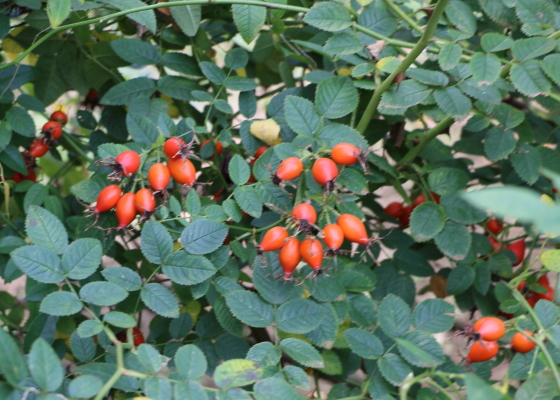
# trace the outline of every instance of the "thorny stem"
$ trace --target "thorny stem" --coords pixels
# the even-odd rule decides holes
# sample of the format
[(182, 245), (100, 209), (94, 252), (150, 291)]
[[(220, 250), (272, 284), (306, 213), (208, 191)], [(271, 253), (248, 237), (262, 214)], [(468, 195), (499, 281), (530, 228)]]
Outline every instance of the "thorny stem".
[(453, 118), (448, 116), (438, 123), (438, 124), (428, 131), (425, 134), (417, 145), (411, 149), (409, 151), (397, 164), (402, 165), (406, 164), (410, 162), (442, 131), (448, 127), (454, 122)]

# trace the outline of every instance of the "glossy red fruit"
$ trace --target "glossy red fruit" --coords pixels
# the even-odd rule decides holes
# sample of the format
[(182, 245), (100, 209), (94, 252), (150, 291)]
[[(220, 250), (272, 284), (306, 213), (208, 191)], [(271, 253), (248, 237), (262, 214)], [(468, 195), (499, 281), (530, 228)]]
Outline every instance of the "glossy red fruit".
[(495, 219), (491, 219), (493, 220), (488, 221), (486, 225), (487, 229), (495, 235), (496, 235), (503, 229), (504, 225), (497, 220)]
[[(517, 352), (522, 353), (527, 353), (531, 351), (536, 347), (536, 343), (531, 340), (521, 333), (517, 332), (512, 339), (512, 349)], [(523, 332), (532, 337), (533, 332), (527, 330)]]
[(337, 177), (339, 172), (336, 163), (330, 159), (326, 158), (321, 158), (316, 160), (312, 168), (312, 174), (317, 183), (321, 185), (325, 185), (328, 183), (333, 181)]
[(317, 215), (316, 211), (312, 205), (305, 203), (301, 203), (293, 208), (292, 213), (292, 217), (299, 219), (307, 220), (309, 223), (314, 224), (317, 219)]
[(173, 137), (169, 139), (164, 143), (163, 150), (164, 152), (168, 158), (180, 158), (181, 156), (180, 152), (186, 145), (186, 144), (182, 139), (174, 137)]
[(172, 176), (168, 167), (162, 163), (156, 163), (151, 166), (148, 172), (148, 181), (153, 190), (157, 191), (161, 191), (165, 189), (168, 185)]
[(545, 293), (533, 292), (532, 292), (536, 298), (540, 300), (541, 299), (551, 301), (553, 301), (555, 296), (555, 292), (553, 288), (550, 285), (546, 284), (541, 284), (546, 291)]
[(405, 205), (407, 206), (403, 206), (402, 211), (398, 218), (400, 222), (403, 229), (408, 228), (410, 224), (410, 217), (413, 209), (412, 206), (411, 206)]
[(492, 246), (494, 251), (495, 252), (499, 251), (504, 248), (504, 245), (499, 243), (497, 240), (490, 236), (488, 236), (488, 239)]
[[(141, 331), (136, 327), (135, 327), (133, 328), (132, 329), (132, 333), (134, 346), (138, 347), (138, 346), (145, 343), (145, 340), (143, 335)], [(116, 336), (119, 341), (123, 342), (127, 342), (127, 333), (128, 329), (118, 333)]]
[(403, 205), (397, 202), (393, 202), (384, 208), (384, 212), (389, 215), (395, 218), (399, 217), (403, 211)]
[(291, 277), (292, 273), (299, 263), (301, 261), (300, 244), (299, 240), (295, 238), (289, 238), (285, 243), (279, 253), (279, 261), (282, 268), (284, 272), (284, 277)]
[(50, 119), (51, 121), (55, 121), (60, 124), (60, 126), (64, 127), (67, 123), (68, 122), (68, 118), (66, 114), (64, 112), (60, 111), (56, 111), (51, 114)]
[(341, 143), (334, 146), (331, 152), (331, 158), (336, 164), (345, 166), (354, 164), (359, 161), (360, 150), (355, 146), (351, 144), (347, 143)]
[[(422, 204), (426, 202), (426, 196), (423, 194), (419, 194), (413, 201), (412, 206), (412, 210), (421, 204)], [(439, 204), (440, 200), (438, 196), (434, 193), (430, 191), (431, 196), (432, 197), (427, 200), (431, 201), (434, 201)]]
[(475, 342), (474, 342), (470, 349), (467, 357), (467, 361), (471, 363), (478, 362), (482, 362), (487, 361), (494, 357), (498, 354), (499, 348), (497, 342), (480, 340)]
[(117, 203), (115, 212), (119, 223), (118, 227), (123, 228), (127, 226), (134, 220), (136, 216), (135, 199), (135, 195), (132, 193), (126, 193), (119, 199)]
[(49, 121), (44, 124), (42, 128), (42, 132), (47, 134), (51, 138), (55, 140), (59, 139), (61, 137), (62, 133), (62, 127), (58, 122), (54, 121)]
[[(223, 146), (220, 141), (217, 141), (215, 144), (215, 155), (217, 156), (221, 155), (221, 154), (223, 150)], [(202, 152), (202, 148), (207, 144), (211, 142), (211, 140), (210, 139), (203, 142), (200, 147), (200, 148)]]
[(174, 180), (183, 185), (190, 185), (195, 182), (196, 178), (196, 170), (194, 166), (191, 161), (187, 159), (183, 160), (180, 158), (169, 158), (168, 161), (168, 166), (170, 173)]
[(306, 263), (313, 269), (317, 269), (320, 268), (324, 257), (323, 248), (319, 240), (310, 238), (306, 238), (301, 242), (300, 249), (301, 256)]
[[(547, 275), (545, 274), (538, 279), (537, 284), (538, 284), (544, 287), (549, 286), (550, 286), (549, 280)], [(518, 286), (517, 290), (521, 291), (525, 288), (526, 282), (524, 279)]]
[(272, 228), (266, 232), (263, 238), (259, 247), (260, 251), (265, 252), (278, 250), (282, 248), (286, 240), (289, 236), (288, 232), (285, 228), (277, 226)]
[(513, 267), (518, 265), (523, 261), (525, 254), (525, 250), (526, 246), (525, 242), (522, 238), (521, 240), (516, 241), (509, 244), (506, 248), (513, 252), (517, 260), (517, 262), (513, 263)]
[(95, 208), (94, 206), (94, 211), (96, 214), (110, 210), (116, 206), (121, 196), (122, 191), (120, 187), (114, 184), (106, 187), (100, 192), (97, 198), (97, 202)]
[(37, 138), (32, 141), (29, 151), (29, 154), (34, 158), (38, 158), (43, 156), (48, 152), (49, 148), (49, 146), (47, 142), (42, 138)]
[(120, 165), (121, 171), (121, 175), (125, 176), (129, 176), (137, 172), (139, 168), (141, 160), (139, 154), (132, 150), (128, 150), (121, 153), (114, 159)]
[(290, 157), (281, 162), (277, 170), (276, 175), (280, 180), (291, 180), (295, 179), (300, 176), (303, 170), (303, 165), (302, 161), (298, 158), (294, 157)]
[(260, 146), (254, 154), (253, 157), (254, 157), (254, 161), (258, 160), (269, 148), (270, 147), (264, 146)]
[(323, 229), (324, 236), (323, 241), (328, 248), (335, 250), (339, 249), (342, 245), (344, 240), (344, 233), (341, 227), (337, 224), (328, 224)]
[(536, 304), (540, 299), (532, 292), (529, 292), (525, 297), (526, 300), (529, 305), (533, 308), (534, 308)]
[(346, 239), (352, 242), (362, 244), (367, 244), (369, 240), (365, 226), (363, 222), (357, 217), (351, 214), (343, 214), (338, 217), (337, 223), (341, 228), (343, 232)]
[(505, 327), (503, 321), (498, 318), (494, 317), (484, 317), (475, 322), (472, 328), (474, 332), (479, 334), (481, 339), (489, 341), (494, 341), (498, 340), (502, 338), (505, 332)]
[(138, 191), (135, 195), (135, 207), (137, 212), (141, 214), (150, 213), (154, 211), (156, 206), (156, 200), (151, 190), (146, 188), (145, 188)]

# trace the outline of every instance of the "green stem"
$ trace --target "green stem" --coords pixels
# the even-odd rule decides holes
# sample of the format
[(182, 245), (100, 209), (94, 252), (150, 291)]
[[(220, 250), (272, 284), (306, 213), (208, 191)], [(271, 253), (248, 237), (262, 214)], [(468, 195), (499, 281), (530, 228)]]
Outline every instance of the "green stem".
[(441, 121), (435, 126), (427, 132), (416, 146), (409, 150), (407, 154), (396, 164), (401, 165), (406, 164), (410, 162), (443, 130), (448, 127), (454, 122), (453, 118), (448, 116)]
[(403, 10), (390, 0), (384, 0), (384, 1), (389, 8), (410, 26), (410, 27), (418, 32), (422, 33), (422, 30), (420, 26), (406, 14)]
[(97, 394), (93, 400), (102, 400), (121, 376), (122, 376), (125, 371), (123, 359), (123, 350), (122, 345), (119, 341), (115, 343), (116, 351), (116, 356), (117, 366), (116, 370), (109, 380), (105, 383), (101, 389)]
[(450, 0), (439, 0), (420, 39), (414, 47), (395, 70), (392, 74), (390, 74), (380, 86), (375, 90), (365, 111), (358, 125), (357, 130), (363, 134), (368, 126), (374, 115), (380, 102), (382, 95), (391, 88), (393, 81), (398, 74), (407, 70), (420, 55), (429, 44), (435, 32), (439, 20), (442, 15), (445, 8)]
[(257, 229), (246, 228), (232, 225), (229, 225), (228, 228), (247, 232), (253, 232), (258, 233), (269, 230), (270, 229), (278, 225), (281, 221), (281, 220), (278, 221), (265, 227)]

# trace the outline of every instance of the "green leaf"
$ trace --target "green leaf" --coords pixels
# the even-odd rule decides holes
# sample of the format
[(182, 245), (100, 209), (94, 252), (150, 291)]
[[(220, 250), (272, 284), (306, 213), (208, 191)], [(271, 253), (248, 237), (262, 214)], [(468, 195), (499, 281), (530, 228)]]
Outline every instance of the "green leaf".
[(247, 325), (254, 327), (267, 327), (271, 325), (273, 321), (273, 310), (270, 304), (265, 302), (255, 293), (242, 290), (228, 292), (226, 295), (226, 302), (233, 315)]
[(48, 194), (48, 188), (39, 183), (34, 183), (28, 190), (25, 195), (24, 201), (23, 205), (24, 211), (28, 211), (29, 207), (33, 205), (38, 206), (42, 205)]
[[(283, 368), (283, 371), (286, 376), (288, 382), (295, 387), (302, 390), (309, 391), (311, 387), (309, 377), (306, 372), (302, 369), (295, 366), (290, 365)], [(340, 368), (340, 372), (343, 370)], [(338, 359), (339, 364), (340, 366), (340, 362)], [(324, 359), (324, 353), (323, 356)]]
[(219, 248), (223, 243), (228, 233), (228, 229), (227, 226), (221, 223), (204, 219), (197, 219), (186, 227), (181, 234), (181, 242), (187, 252), (198, 255), (207, 254), (212, 252)]
[(181, 382), (174, 385), (174, 398), (178, 400), (208, 400), (208, 396), (205, 391), (203, 386), (199, 383), (194, 381), (190, 381), (186, 383)]
[(453, 221), (464, 224), (472, 224), (479, 223), (488, 217), (485, 212), (477, 209), (465, 201), (461, 196), (462, 190), (457, 192), (450, 192), (441, 197), (440, 205), (442, 206), (446, 216)]
[(168, 52), (163, 55), (161, 61), (163, 66), (186, 75), (190, 77), (198, 78), (203, 76), (196, 60), (192, 57), (182, 53), (174, 52)]
[[(12, 136), (12, 130), (10, 124), (7, 122), (1, 122), (0, 125), (0, 153), (3, 152), (6, 147), (10, 144)], [(24, 163), (22, 166), (25, 166), (25, 161)], [(34, 128), (33, 131), (34, 133)]]
[(179, 27), (186, 35), (193, 38), (196, 34), (200, 25), (202, 13), (201, 5), (184, 5), (186, 6), (170, 7), (169, 9), (173, 18)]
[(110, 42), (112, 48), (119, 57), (132, 64), (148, 65), (160, 63), (161, 58), (160, 52), (157, 47), (147, 42), (135, 39), (118, 39)]
[(378, 363), (379, 368), (384, 378), (392, 384), (397, 386), (400, 384), (410, 375), (412, 376), (413, 372), (409, 365), (402, 358), (395, 354), (390, 353), (381, 358)]
[(413, 80), (407, 80), (402, 82), (398, 88), (395, 84), (391, 89), (383, 94), (380, 104), (381, 108), (397, 109), (402, 108), (407, 108), (418, 104), (424, 100), (432, 91), (431, 89), (424, 85)]
[(406, 76), (426, 85), (441, 86), (445, 86), (449, 83), (449, 79), (447, 75), (443, 73), (438, 71), (434, 71), (420, 68), (409, 68), (405, 73)]
[(473, 269), (469, 267), (463, 265), (459, 265), (454, 268), (449, 275), (447, 281), (447, 295), (455, 295), (460, 294), (464, 292), (473, 284), (475, 277), (475, 273)]
[(428, 333), (418, 330), (414, 330), (406, 333), (400, 338), (396, 339), (399, 352), (409, 363), (419, 367), (434, 367), (443, 363), (445, 358), (442, 349), (435, 339)]
[(143, 288), (141, 292), (141, 298), (148, 308), (149, 308), (157, 314), (169, 318), (177, 318), (179, 315), (179, 305), (176, 298), (170, 290), (160, 284), (154, 283), (150, 283)]
[[(357, 89), (354, 86), (351, 79), (347, 77), (333, 77), (320, 82), (317, 88), (316, 99), (316, 108), (319, 114), (327, 118), (334, 119), (340, 118), (350, 113), (357, 106), (359, 98)], [(333, 5), (337, 3), (323, 2), (315, 5), (312, 9), (322, 4), (325, 5), (329, 4)], [(338, 3), (336, 7), (341, 7)], [(310, 14), (309, 12), (306, 17)]]
[[(484, 380), (473, 374), (469, 373), (465, 375), (465, 384), (468, 398), (471, 399), (499, 400), (501, 400), (504, 396), (498, 391), (492, 387), (488, 384)], [(517, 400), (517, 394), (516, 397)]]
[(155, 89), (155, 84), (153, 80), (144, 77), (140, 77), (119, 83), (111, 88), (101, 99), (100, 103), (106, 105), (129, 105), (135, 99), (142, 96), (150, 97)]
[(470, 249), (472, 238), (466, 226), (452, 221), (447, 221), (443, 229), (435, 238), (435, 242), (440, 251), (448, 257), (456, 261), (464, 259)]
[(133, 328), (136, 324), (135, 318), (125, 313), (118, 311), (111, 311), (103, 316), (103, 320), (107, 323), (120, 328)]
[(375, 359), (383, 355), (384, 351), (383, 345), (377, 336), (367, 331), (356, 328), (350, 328), (343, 332), (344, 337), (350, 348), (354, 353), (363, 358), (368, 359)]
[(560, 85), (560, 71), (557, 67), (560, 62), (560, 54), (553, 54), (547, 56), (541, 62), (541, 67), (548, 77), (549, 77), (558, 85)]
[(247, 354), (246, 359), (250, 360), (256, 363), (262, 367), (272, 366), (278, 364), (281, 358), (281, 353), (279, 347), (274, 345), (270, 342), (263, 342), (253, 345)]
[(265, 22), (266, 16), (266, 8), (264, 7), (237, 4), (233, 4), (232, 7), (233, 18), (236, 25), (241, 36), (247, 44), (251, 43), (257, 36)]
[(94, 339), (90, 337), (86, 338), (81, 338), (75, 330), (70, 337), (70, 346), (73, 354), (79, 361), (84, 362), (88, 362), (93, 360), (95, 356), (96, 352), (96, 344), (94, 343)]
[(413, 312), (413, 323), (416, 328), (429, 333), (435, 333), (444, 332), (452, 328), (454, 320), (454, 307), (445, 301), (440, 299), (427, 299), (417, 305)]
[(127, 291), (133, 291), (140, 290), (142, 286), (142, 280), (138, 273), (126, 267), (109, 267), (103, 269), (102, 274), (107, 281), (114, 283), (118, 285)]
[(560, 392), (553, 376), (553, 372), (549, 371), (544, 371), (533, 375), (522, 384), (515, 395), (515, 400), (540, 400), (551, 399), (559, 395), (560, 395)]
[(75, 241), (67, 248), (62, 257), (62, 268), (70, 279), (84, 279), (92, 275), (97, 269), (101, 263), (101, 259), (103, 255), (103, 250), (99, 240), (90, 238), (83, 238)]
[(510, 49), (513, 43), (513, 39), (507, 36), (496, 33), (487, 33), (482, 36), (481, 40), (481, 44), (484, 51), (488, 53), (501, 51)]
[(206, 258), (201, 256), (190, 255), (181, 249), (166, 257), (163, 267), (163, 271), (172, 281), (181, 285), (194, 285), (202, 282), (213, 276), (216, 273), (216, 269), (212, 263)]
[(493, 117), (501, 123), (505, 129), (511, 129), (521, 124), (525, 119), (525, 113), (522, 111), (507, 104), (502, 103), (494, 109)]
[(344, 6), (338, 3), (328, 1), (327, 1), (314, 4), (310, 11), (305, 14), (303, 20), (308, 24), (319, 29), (331, 32), (335, 32), (343, 30), (349, 27), (352, 23), (351, 16)]
[(508, 130), (503, 130), (499, 127), (495, 127), (486, 132), (485, 147), (485, 151), (488, 158), (493, 161), (498, 161), (508, 156), (516, 148), (517, 141), (512, 131)]
[(426, 277), (430, 276), (434, 274), (434, 270), (423, 255), (416, 251), (400, 246), (394, 254), (394, 260), (396, 265), (402, 270), (410, 275)]
[(226, 55), (224, 60), (227, 67), (233, 70), (237, 70), (245, 67), (249, 60), (249, 54), (245, 49), (237, 47), (229, 51)]
[(236, 154), (232, 158), (229, 164), (228, 169), (231, 180), (238, 186), (243, 185), (247, 182), (251, 174), (251, 171), (249, 165), (240, 155)]
[(55, 28), (62, 24), (69, 15), (72, 7), (71, 0), (48, 0), (46, 9), (49, 19), (52, 28)]
[(104, 327), (103, 323), (99, 322), (95, 320), (85, 320), (78, 326), (77, 331), (78, 335), (83, 338), (88, 337), (94, 336), (98, 334), (102, 331)]
[(438, 62), (442, 70), (447, 71), (452, 69), (459, 63), (462, 53), (462, 48), (457, 44), (450, 42), (442, 46), (438, 56)]
[(541, 322), (545, 329), (550, 328), (557, 323), (558, 318), (560, 314), (560, 309), (557, 305), (550, 301), (540, 299), (534, 307), (535, 313)]
[(235, 201), (232, 199), (227, 199), (222, 203), (222, 207), (224, 211), (230, 218), (236, 222), (240, 222), (243, 216), (242, 212)]
[(546, 251), (541, 255), (540, 260), (545, 267), (550, 270), (556, 272), (560, 272), (560, 250), (551, 249)]
[(520, 62), (533, 58), (539, 57), (548, 53), (554, 50), (556, 46), (556, 40), (543, 37), (532, 37), (534, 38), (520, 39), (515, 41), (511, 48), (513, 54), (516, 60)]
[(70, 381), (68, 388), (68, 392), (71, 397), (78, 398), (89, 398), (95, 396), (101, 389), (104, 383), (98, 377), (91, 375), (82, 375)]
[(456, 191), (465, 188), (469, 180), (469, 175), (460, 169), (444, 167), (437, 169), (428, 176), (428, 183), (431, 189), (432, 190), (439, 195), (443, 195), (447, 193)]
[(445, 8), (445, 14), (448, 19), (457, 29), (466, 34), (472, 36), (476, 32), (477, 26), (477, 20), (473, 14), (473, 10), (465, 3), (459, 0), (452, 0)]
[(420, 205), (414, 209), (411, 215), (410, 220), (411, 233), (417, 242), (422, 242), (427, 241), (433, 238), (443, 229), (445, 221), (445, 215), (442, 207), (433, 202), (427, 202)]
[(28, 371), (23, 357), (15, 339), (2, 329), (0, 329), (0, 354), (2, 354), (2, 361), (0, 364), (0, 370), (3, 374), (3, 378), (7, 380), (12, 386), (17, 386), (23, 383), (23, 382), (28, 376)]
[(249, 78), (237, 76), (232, 76), (227, 78), (224, 84), (226, 88), (235, 91), (239, 91), (243, 92), (250, 91), (254, 90), (258, 85), (254, 80)]
[(456, 119), (462, 119), (470, 113), (472, 106), (472, 104), (468, 97), (461, 93), (459, 89), (455, 87), (449, 87), (444, 89), (438, 89), (434, 91), (434, 97), (439, 107), (448, 115)]
[(302, 397), (297, 390), (283, 379), (271, 378), (267, 378), (262, 380), (261, 380), (254, 385), (255, 398), (258, 400), (275, 400), (298, 399)]
[(81, 288), (79, 293), (82, 301), (100, 306), (112, 306), (124, 300), (129, 295), (126, 291), (116, 284), (109, 282), (90, 282)]
[(266, 252), (264, 255), (265, 258), (259, 257), (255, 259), (255, 264), (253, 270), (253, 283), (261, 296), (268, 302), (274, 304), (282, 304), (291, 298), (301, 297), (297, 295), (302, 292), (301, 286), (296, 286), (296, 283), (291, 281), (284, 281), (275, 277), (283, 273), (277, 254), (272, 252)]
[(222, 85), (226, 80), (226, 76), (222, 69), (213, 63), (205, 61), (198, 64), (203, 73), (205, 77), (213, 83), (218, 85)]
[(514, 85), (519, 92), (530, 97), (534, 97), (541, 94), (547, 95), (551, 89), (551, 83), (544, 74), (541, 69), (539, 62), (535, 60), (530, 60), (519, 64), (515, 64), (512, 66), (510, 75), (512, 84)]
[(409, 306), (399, 297), (393, 294), (388, 294), (382, 301), (379, 307), (378, 316), (381, 329), (390, 337), (398, 337), (404, 334), (409, 328), (411, 324), (411, 312)]
[(233, 193), (239, 207), (248, 214), (255, 218), (259, 218), (262, 214), (262, 204), (259, 198), (259, 196), (254, 186), (249, 186), (246, 185), (235, 188)]
[(74, 293), (65, 291), (57, 291), (46, 296), (41, 302), (40, 311), (49, 315), (62, 316), (66, 316), (76, 314), (82, 309), (83, 305), (79, 298)]
[(64, 369), (57, 355), (49, 343), (40, 337), (32, 345), (28, 360), (29, 370), (36, 383), (43, 389), (47, 391), (54, 391), (61, 386), (64, 376)]
[(253, 118), (257, 110), (257, 99), (253, 91), (249, 91), (247, 92), (240, 92), (238, 100), (238, 104), (241, 114), (247, 118)]
[(352, 34), (343, 32), (344, 33), (338, 33), (334, 35), (328, 39), (324, 47), (325, 50), (334, 54), (343, 55), (356, 53), (362, 50), (364, 46), (363, 45), (357, 35)]
[(216, 385), (222, 388), (239, 387), (246, 386), (259, 380), (263, 374), (263, 369), (253, 361), (241, 359), (232, 359), (224, 362), (217, 367), (213, 377)]
[[(189, 333), (193, 327), (194, 323), (192, 316), (187, 312), (182, 312), (179, 317), (170, 322), (169, 331), (171, 337), (175, 339), (181, 339), (185, 337)], [(214, 311), (215, 309), (217, 315), (216, 307), (217, 301), (214, 306)]]
[(198, 84), (190, 79), (176, 76), (168, 76), (163, 77), (158, 80), (157, 85), (157, 90), (162, 93), (172, 98), (180, 100), (188, 101), (193, 100), (192, 92), (201, 88)]
[(174, 360), (178, 370), (185, 379), (192, 380), (200, 380), (207, 370), (207, 360), (200, 348), (193, 344), (189, 344), (179, 348), (175, 355)]
[(25, 109), (21, 108), (22, 107), (13, 106), (5, 115), (6, 120), (12, 130), (24, 136), (31, 137), (35, 137), (35, 124), (32, 118)]
[(161, 356), (157, 350), (153, 346), (146, 344), (141, 344), (136, 350), (138, 360), (148, 371), (152, 373), (156, 373), (161, 370), (164, 365), (166, 364), (165, 357)]
[(319, 352), (311, 345), (299, 339), (292, 338), (281, 340), (280, 345), (283, 351), (289, 356), (302, 365), (313, 368), (323, 368), (324, 364), (323, 360)]
[(18, 147), (12, 144), (8, 144), (5, 148), (3, 152), (0, 153), (0, 162), (12, 169), (22, 174), (27, 175), (28, 172), (26, 163), (22, 155), (18, 149)]
[(297, 299), (286, 302), (278, 308), (276, 319), (279, 329), (289, 333), (304, 334), (316, 329), (325, 317), (325, 313), (322, 307), (310, 300), (304, 299)]
[[(173, 242), (171, 236), (165, 227), (160, 223), (153, 220), (147, 221), (142, 230), (141, 239), (141, 250), (145, 257), (151, 262), (155, 264), (162, 264), (166, 258), (170, 255), (173, 249)], [(185, 242), (182, 238), (182, 242), (185, 246)]]
[(479, 52), (473, 55), (470, 62), (470, 67), (473, 77), (478, 84), (492, 84), (497, 80), (500, 74), (501, 67), (501, 63), (498, 57), (492, 54), (486, 54)]
[(129, 131), (130, 135), (135, 142), (146, 143), (146, 144), (153, 143), (156, 141), (159, 134), (156, 124), (152, 120), (146, 116), (138, 113), (133, 112), (129, 112), (126, 116), (126, 127)]
[(510, 157), (514, 169), (521, 178), (530, 185), (534, 184), (540, 176), (541, 162), (539, 153), (534, 147), (526, 143), (521, 143), (513, 154)]
[(68, 246), (68, 237), (66, 229), (57, 217), (49, 211), (37, 206), (29, 206), (28, 213), (26, 219), (26, 231), (32, 243), (50, 250), (58, 254), (63, 254)]
[(60, 259), (51, 251), (43, 247), (35, 246), (31, 245), (18, 248), (11, 253), (12, 259), (18, 268), (33, 279), (43, 283), (58, 283), (64, 280), (64, 271), (61, 266)]
[(312, 138), (318, 135), (322, 127), (322, 123), (321, 119), (315, 110), (312, 102), (301, 97), (295, 96), (286, 96), (284, 103), (284, 108), (286, 117), (286, 121), (291, 129), (298, 134), (301, 135)]
[[(128, 14), (128, 18), (133, 20), (146, 27), (154, 33), (156, 33), (157, 28), (156, 19), (155, 15), (154, 10), (144, 10), (146, 11), (136, 12)], [(101, 0), (101, 1), (114, 7), (122, 11), (131, 9), (138, 8), (145, 6), (145, 3), (139, 0), (121, 0), (116, 2), (111, 0)]]

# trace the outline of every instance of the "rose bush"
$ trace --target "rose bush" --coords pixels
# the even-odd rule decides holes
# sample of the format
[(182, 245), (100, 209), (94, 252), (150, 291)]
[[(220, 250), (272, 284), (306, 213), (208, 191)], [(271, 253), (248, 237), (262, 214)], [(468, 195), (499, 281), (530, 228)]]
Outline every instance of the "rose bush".
[(560, 182), (559, 130), (560, 116), (560, 6), (555, 0), (380, 0), (332, 1), (190, 0), (178, 1), (0, 0), (0, 174), (1, 178), (0, 221), (0, 398), (5, 399), (292, 399), (552, 399), (560, 397), (560, 334), (557, 273), (560, 269), (560, 208), (555, 202)]

